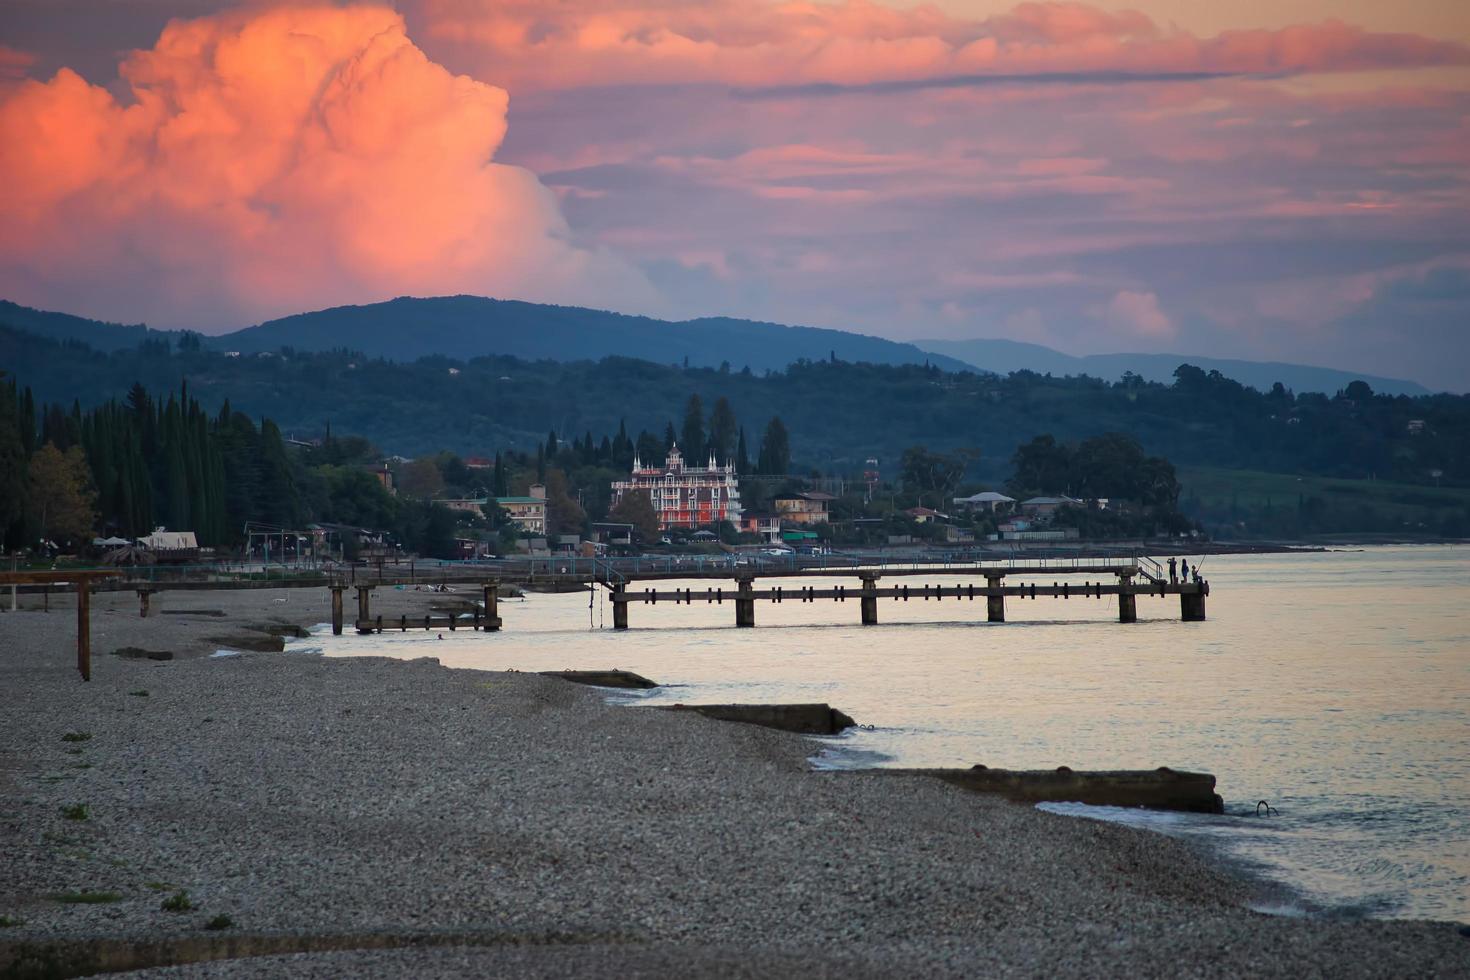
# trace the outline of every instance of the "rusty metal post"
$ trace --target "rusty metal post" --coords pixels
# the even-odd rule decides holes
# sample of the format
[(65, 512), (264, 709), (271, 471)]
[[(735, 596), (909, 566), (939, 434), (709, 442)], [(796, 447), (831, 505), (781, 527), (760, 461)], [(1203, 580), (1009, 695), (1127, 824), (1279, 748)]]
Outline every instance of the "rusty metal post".
[(84, 681), (90, 681), (91, 665), (90, 640), (90, 594), (89, 581), (84, 577), (78, 581), (77, 606), (77, 651), (78, 669)]

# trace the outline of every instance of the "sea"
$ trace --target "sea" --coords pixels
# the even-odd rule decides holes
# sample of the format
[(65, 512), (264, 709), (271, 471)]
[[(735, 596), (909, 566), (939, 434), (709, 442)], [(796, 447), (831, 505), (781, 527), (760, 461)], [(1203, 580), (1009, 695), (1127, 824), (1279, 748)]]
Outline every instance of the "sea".
[[(1173, 768), (1214, 773), (1227, 808), (1222, 817), (1050, 803), (1042, 807), (1079, 818), (1116, 821), (1191, 840), (1263, 882), (1260, 910), (1281, 914), (1470, 921), (1470, 546), (1398, 546), (1281, 554), (1202, 557), (1202, 575), (1211, 583), (1206, 622), (1181, 622), (1178, 598), (1138, 597), (1138, 623), (1118, 624), (1116, 599), (1007, 599), (1007, 623), (987, 624), (983, 600), (879, 600), (880, 626), (860, 626), (858, 601), (756, 603), (756, 629), (736, 629), (733, 604), (631, 604), (629, 631), (613, 631), (611, 604), (599, 593), (538, 594), (501, 602), (503, 631), (331, 636), (323, 630), (292, 647), (337, 656), (437, 657), (445, 666), (498, 671), (620, 668), (642, 674), (664, 685), (649, 692), (609, 694), (632, 709), (668, 703), (829, 702), (863, 726), (813, 743), (812, 766), (842, 769), (884, 766), (1111, 769)], [(937, 575), (906, 579), (912, 585), (971, 581)]]

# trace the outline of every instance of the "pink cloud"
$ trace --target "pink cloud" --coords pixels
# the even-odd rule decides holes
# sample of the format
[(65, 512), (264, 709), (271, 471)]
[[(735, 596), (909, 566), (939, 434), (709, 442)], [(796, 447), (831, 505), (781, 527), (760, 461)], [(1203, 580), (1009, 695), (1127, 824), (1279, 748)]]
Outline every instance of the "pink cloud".
[(19, 79), (24, 76), (26, 72), (35, 60), (34, 56), (26, 52), (0, 44), (0, 85), (7, 80)]
[[(506, 133), (507, 92), (435, 65), (407, 38), (400, 15), (382, 6), (249, 9), (169, 24), (152, 50), (132, 52), (119, 70), (132, 98), (124, 103), (65, 68), (47, 82), (24, 81), (0, 100), (0, 289), (16, 299), (113, 316), (146, 316), (156, 323), (191, 325), (231, 323), (339, 302), (359, 302), (399, 295), (468, 291), (564, 301), (648, 298), (642, 277), (604, 253), (575, 246), (553, 195), (527, 170), (491, 162)], [(137, 291), (135, 307), (119, 308), (115, 294)]]
[(552, 5), (536, 0), (405, 0), (413, 23), (433, 38), (456, 46), (496, 78), (514, 86), (550, 89), (613, 84), (715, 82), (755, 88), (813, 83), (855, 85), (981, 74), (1085, 72), (1244, 73), (1347, 71), (1470, 63), (1470, 48), (1416, 35), (1371, 32), (1336, 21), (1199, 37), (1176, 27), (1163, 28), (1139, 11), (1111, 12), (1083, 3), (1029, 2), (984, 20), (947, 15), (929, 4), (901, 10), (866, 0), (814, 3), (803, 0), (706, 0), (678, 4), (654, 0), (570, 0)]
[(1173, 321), (1161, 310), (1156, 293), (1122, 290), (1115, 294), (1106, 307), (1105, 318), (1111, 326), (1122, 332), (1149, 339), (1169, 339), (1176, 333)]

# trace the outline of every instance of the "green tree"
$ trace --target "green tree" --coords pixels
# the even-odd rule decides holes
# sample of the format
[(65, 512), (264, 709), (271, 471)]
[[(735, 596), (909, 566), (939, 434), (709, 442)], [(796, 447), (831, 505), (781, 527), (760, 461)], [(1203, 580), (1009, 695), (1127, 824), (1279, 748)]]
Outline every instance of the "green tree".
[(48, 442), (33, 455), (28, 466), (28, 501), (33, 522), (42, 538), (75, 545), (85, 543), (91, 536), (96, 519), (96, 493), (91, 484), (91, 474), (82, 448), (74, 445), (64, 453)]
[(706, 450), (706, 440), (704, 426), (702, 402), (697, 394), (692, 394), (686, 404), (683, 424), (681, 432), (681, 445), (684, 458), (687, 462), (701, 466)]
[(579, 533), (585, 524), (586, 515), (582, 508), (570, 494), (566, 473), (558, 468), (548, 468), (545, 481), (547, 508), (548, 533), (564, 534)]
[(757, 473), (765, 475), (784, 475), (790, 470), (790, 449), (789, 436), (785, 426), (779, 417), (772, 417), (767, 426), (762, 440), (757, 463)]
[(631, 524), (645, 541), (654, 541), (659, 537), (660, 528), (657, 514), (648, 493), (642, 490), (633, 490), (623, 494), (616, 505), (608, 511), (608, 520), (612, 522)]
[(396, 480), (399, 491), (407, 496), (428, 499), (442, 493), (445, 487), (443, 476), (438, 466), (432, 458), (421, 457), (401, 466)]
[(946, 499), (950, 498), (958, 487), (965, 471), (965, 460), (957, 454), (947, 454), (931, 452), (921, 445), (904, 450), (900, 462), (900, 472), (905, 485), (917, 495), (921, 506), (930, 501), (935, 509), (942, 508)]
[(1051, 434), (1043, 434), (1017, 448), (1012, 458), (1013, 476), (1008, 486), (1017, 496), (1036, 493), (1055, 494), (1068, 492), (1071, 474), (1071, 452), (1065, 445), (1059, 445)]
[(718, 398), (711, 413), (709, 442), (710, 448), (722, 465), (735, 462), (738, 441), (740, 432), (737, 419), (727, 398), (723, 397)]
[(25, 508), (26, 472), (26, 452), (20, 429), (21, 407), (13, 384), (0, 385), (0, 554), (8, 544), (7, 537), (9, 529), (22, 518)]

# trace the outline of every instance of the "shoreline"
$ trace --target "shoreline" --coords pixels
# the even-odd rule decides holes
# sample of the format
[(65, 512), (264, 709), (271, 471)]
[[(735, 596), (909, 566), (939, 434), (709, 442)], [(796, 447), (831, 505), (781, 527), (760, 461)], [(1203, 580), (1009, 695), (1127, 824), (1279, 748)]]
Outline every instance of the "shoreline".
[[(0, 849), (16, 858), (0, 892), (0, 915), (24, 921), (0, 928), (0, 952), (19, 943), (145, 939), (210, 948), (228, 938), (247, 950), (306, 948), (289, 959), (232, 960), (190, 974), (266, 975), (287, 966), (335, 972), (454, 975), (504, 971), (613, 976), (633, 971), (766, 975), (808, 970), (819, 975), (973, 975), (979, 971), (1177, 974), (1470, 972), (1470, 940), (1452, 923), (1266, 916), (1249, 910), (1262, 889), (1190, 844), (1156, 832), (1050, 814), (959, 790), (933, 779), (811, 769), (813, 742), (798, 736), (672, 712), (626, 711), (596, 690), (534, 675), (445, 669), (432, 662), (257, 652), (210, 660), (214, 638), (269, 625), (312, 627), (323, 620), (314, 603), (258, 591), (183, 595), (146, 621), (129, 595), (99, 597), (94, 607), (94, 681), (82, 685), (71, 666), (72, 617), (55, 601), (52, 613), (0, 613), (1, 794), (7, 802)], [(127, 660), (108, 653), (127, 644), (179, 654), (173, 661)], [(193, 910), (164, 912), (161, 901), (185, 890)], [(64, 905), (53, 896), (88, 893), (118, 900)], [(395, 939), (417, 938), (412, 949), (361, 949)], [(423, 604), (446, 596), (404, 591), (399, 602)], [(67, 820), (62, 808), (86, 804), (87, 820)], [(235, 923), (224, 931), (201, 928), (222, 913)]]

